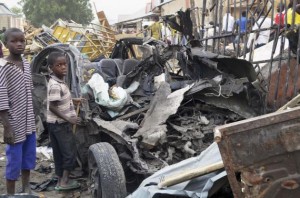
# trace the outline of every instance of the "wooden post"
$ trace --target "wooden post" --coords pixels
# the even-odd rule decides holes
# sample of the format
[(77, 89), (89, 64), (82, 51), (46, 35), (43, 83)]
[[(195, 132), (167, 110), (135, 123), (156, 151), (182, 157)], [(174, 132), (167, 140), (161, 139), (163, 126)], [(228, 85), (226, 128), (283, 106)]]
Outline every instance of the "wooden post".
[(160, 189), (178, 184), (189, 180), (195, 178), (218, 170), (224, 168), (224, 166), (223, 161), (219, 161), (219, 162), (205, 166), (206, 167), (198, 167), (193, 169), (182, 171), (184, 172), (177, 173), (173, 175), (171, 175), (158, 184), (158, 188)]

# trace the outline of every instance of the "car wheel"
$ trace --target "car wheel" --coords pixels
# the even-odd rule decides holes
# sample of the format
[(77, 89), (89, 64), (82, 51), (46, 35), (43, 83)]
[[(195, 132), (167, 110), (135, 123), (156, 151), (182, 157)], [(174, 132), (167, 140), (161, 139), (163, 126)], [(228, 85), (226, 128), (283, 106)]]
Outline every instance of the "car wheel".
[(125, 175), (117, 154), (113, 146), (108, 143), (97, 143), (90, 146), (88, 156), (89, 162), (88, 160), (89, 166), (89, 181), (90, 181), (92, 197), (97, 198), (123, 198), (127, 196)]

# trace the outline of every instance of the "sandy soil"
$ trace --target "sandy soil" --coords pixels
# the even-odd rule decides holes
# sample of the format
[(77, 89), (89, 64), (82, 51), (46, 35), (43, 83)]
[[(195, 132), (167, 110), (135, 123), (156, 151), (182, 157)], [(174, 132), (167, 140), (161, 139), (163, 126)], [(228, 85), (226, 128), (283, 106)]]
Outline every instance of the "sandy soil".
[[(78, 181), (80, 182), (82, 187), (79, 189), (74, 191), (64, 192), (59, 192), (55, 191), (53, 186), (46, 190), (48, 191), (36, 192), (36, 193), (40, 195), (40, 197), (54, 198), (58, 198), (62, 197), (67, 198), (75, 198), (79, 197), (81, 198), (90, 197), (89, 191), (87, 189), (87, 183), (86, 185), (87, 178), (80, 178)], [(3, 142), (3, 128), (0, 124), (0, 172), (1, 176), (0, 183), (0, 194), (6, 194), (5, 175), (5, 166), (6, 162), (5, 149), (5, 145)], [(31, 174), (31, 182), (40, 183), (41, 183), (49, 179), (53, 178), (54, 172), (52, 169), (51, 173), (46, 174), (44, 173), (40, 173), (37, 171), (32, 171)], [(45, 161), (45, 157), (41, 154), (37, 154), (37, 160), (36, 169), (40, 167), (43, 163), (44, 166), (49, 166), (49, 165), (54, 162), (49, 161)], [(16, 192), (20, 189), (21, 183), (18, 181), (16, 185)]]

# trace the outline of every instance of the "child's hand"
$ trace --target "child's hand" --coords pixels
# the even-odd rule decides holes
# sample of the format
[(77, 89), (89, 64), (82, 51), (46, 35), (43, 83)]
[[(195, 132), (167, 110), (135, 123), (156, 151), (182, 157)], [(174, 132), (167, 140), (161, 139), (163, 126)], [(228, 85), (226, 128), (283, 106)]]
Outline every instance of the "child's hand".
[(78, 117), (76, 116), (72, 116), (74, 117), (70, 117), (68, 120), (68, 122), (74, 125), (78, 124), (77, 123)]
[(14, 131), (11, 126), (12, 125), (7, 125), (9, 126), (4, 127), (4, 138), (3, 136), (4, 143), (8, 144), (13, 145), (15, 140), (15, 135)]
[(72, 98), (73, 104), (77, 106), (78, 105), (83, 101), (87, 100), (84, 98)]
[(83, 120), (79, 117), (77, 117), (76, 125), (77, 123), (77, 125), (81, 125), (82, 121)]

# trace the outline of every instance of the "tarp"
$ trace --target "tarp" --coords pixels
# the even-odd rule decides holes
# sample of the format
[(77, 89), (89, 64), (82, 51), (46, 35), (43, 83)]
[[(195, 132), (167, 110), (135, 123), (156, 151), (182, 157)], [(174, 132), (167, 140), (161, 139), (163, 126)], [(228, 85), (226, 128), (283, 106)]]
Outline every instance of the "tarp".
[(227, 176), (226, 172), (223, 170), (218, 171), (205, 175), (196, 178), (173, 186), (162, 189), (159, 189), (157, 184), (161, 182), (164, 178), (181, 173), (185, 170), (190, 170), (198, 167), (202, 167), (218, 162), (222, 161), (220, 153), (217, 144), (213, 143), (197, 157), (193, 157), (185, 160), (173, 165), (165, 167), (151, 176), (144, 180), (137, 190), (128, 196), (126, 198), (138, 198), (143, 197), (152, 198), (155, 194), (176, 195), (186, 196), (194, 198), (204, 198), (208, 197), (209, 190), (210, 190), (215, 182)]

